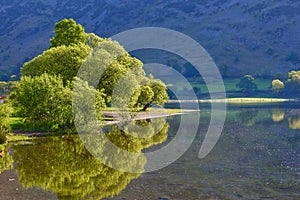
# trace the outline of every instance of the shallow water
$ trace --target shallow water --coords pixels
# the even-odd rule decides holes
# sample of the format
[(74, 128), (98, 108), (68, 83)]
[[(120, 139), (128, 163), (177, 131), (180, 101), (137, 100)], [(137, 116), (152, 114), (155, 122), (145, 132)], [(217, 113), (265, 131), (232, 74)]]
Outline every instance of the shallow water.
[[(42, 138), (25, 142), (17, 142), (10, 145), (9, 154), (0, 161), (0, 199), (132, 199), (300, 199), (300, 109), (282, 108), (230, 108), (227, 113), (227, 117), (223, 131), (220, 137), (216, 139), (216, 144), (210, 153), (201, 160), (198, 156), (199, 150), (205, 138), (210, 116), (210, 110), (202, 109), (199, 127), (195, 139), (183, 156), (165, 168), (147, 173), (133, 173), (121, 172), (106, 166), (93, 157), (84, 147), (79, 137), (72, 136), (65, 137)], [(195, 118), (194, 114), (171, 117), (165, 119), (138, 122), (140, 126), (147, 126), (147, 134), (159, 133), (149, 138), (139, 139), (125, 134), (127, 126), (119, 127), (110, 127), (105, 130), (110, 141), (123, 149), (137, 153), (137, 159), (127, 158), (122, 158), (123, 154), (117, 152), (112, 157), (122, 163), (122, 167), (133, 168), (139, 170), (145, 169), (148, 160), (141, 152), (149, 152), (160, 149), (170, 143), (176, 134), (180, 119), (192, 122)], [(101, 150), (100, 155), (108, 155), (111, 151), (106, 143), (96, 143)], [(93, 142), (98, 141), (94, 137)]]

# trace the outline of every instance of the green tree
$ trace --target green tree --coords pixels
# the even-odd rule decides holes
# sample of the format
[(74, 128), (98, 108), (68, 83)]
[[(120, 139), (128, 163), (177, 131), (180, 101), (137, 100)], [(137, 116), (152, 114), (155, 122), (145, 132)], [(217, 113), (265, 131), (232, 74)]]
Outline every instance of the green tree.
[[(64, 86), (61, 76), (49, 75), (45, 73), (40, 76), (30, 77), (26, 76), (22, 77), (16, 88), (9, 97), (18, 112), (19, 116), (25, 117), (28, 123), (32, 124), (34, 128), (41, 128), (45, 130), (60, 130), (66, 127), (73, 127), (74, 119), (73, 121), (72, 104), (73, 102), (73, 108), (78, 110), (78, 106), (80, 106), (82, 111), (87, 111), (88, 108), (87, 105), (92, 105), (96, 112), (98, 118), (101, 119), (100, 110), (105, 107), (105, 96), (102, 91), (97, 90), (87, 84), (89, 83), (83, 81), (78, 78), (75, 78), (76, 81)], [(74, 112), (76, 113), (75, 117), (78, 119), (83, 117), (84, 113)], [(73, 85), (76, 84), (76, 90), (70, 89), (75, 86)], [(92, 98), (95, 102), (90, 102)], [(95, 98), (90, 97), (94, 94)], [(76, 101), (72, 101), (74, 97)]]
[[(94, 117), (99, 120), (101, 120), (103, 116), (102, 115), (101, 111), (106, 107), (105, 100), (105, 95), (101, 89), (101, 91), (89, 85), (87, 81), (84, 81), (77, 77), (75, 77), (75, 79), (73, 83), (73, 110), (76, 123), (85, 123), (89, 121)], [(92, 112), (95, 111), (95, 113)]]
[(140, 110), (144, 111), (148, 109), (151, 105), (156, 104), (162, 106), (169, 98), (167, 92), (167, 88), (165, 84), (161, 80), (152, 78), (154, 76), (147, 77), (139, 73), (139, 69), (138, 71), (133, 70), (126, 74), (118, 83), (113, 89), (113, 94), (112, 98), (115, 104), (113, 106), (124, 109), (128, 108), (132, 111), (140, 111)]
[(93, 49), (97, 47), (104, 41), (105, 41), (105, 39), (100, 37), (93, 33), (86, 33), (86, 44), (92, 48), (93, 48)]
[[(148, 104), (150, 103), (150, 105), (154, 103), (162, 106), (169, 98), (167, 92), (167, 88), (165, 84), (159, 79), (152, 79), (150, 76), (150, 86), (152, 90), (154, 93), (154, 95), (151, 102), (148, 103)], [(148, 106), (146, 105), (145, 105), (146, 107)]]
[(139, 108), (143, 108), (141, 109), (146, 110), (146, 105), (147, 105), (152, 102), (152, 101), (154, 97), (154, 93), (152, 89), (149, 85), (145, 85), (140, 88), (140, 95), (139, 93), (138, 99), (136, 105)]
[(240, 88), (243, 91), (241, 92), (247, 93), (251, 93), (256, 91), (257, 90), (257, 86), (254, 82), (254, 78), (250, 75), (245, 75), (245, 77), (244, 75), (236, 85), (236, 87)]
[[(80, 69), (79, 78), (88, 82), (88, 84), (102, 91), (105, 95), (107, 104), (111, 103), (111, 97), (116, 86), (123, 77), (128, 73), (132, 73), (133, 80), (131, 85), (128, 83), (124, 84), (132, 88), (126, 91), (136, 90), (141, 85), (146, 85), (141, 82), (148, 79), (142, 67), (143, 63), (136, 58), (130, 56), (128, 52), (116, 41), (109, 39), (104, 39), (92, 33), (85, 34), (83, 28), (73, 20), (65, 19), (55, 25), (55, 37), (50, 40), (51, 48), (45, 51), (40, 55), (23, 65), (21, 69), (22, 76), (39, 76), (45, 73), (50, 75), (61, 76), (65, 86), (74, 79)], [(137, 91), (133, 92), (129, 104), (129, 108), (134, 108), (134, 106), (142, 106), (145, 111), (152, 103), (162, 105), (168, 98), (166, 91), (166, 87), (162, 82), (157, 79), (151, 78), (154, 80), (148, 80), (147, 86), (151, 88), (152, 92), (144, 87)], [(84, 33), (84, 40), (81, 36)], [(80, 37), (76, 34), (80, 32)], [(144, 95), (152, 95), (148, 97)], [(140, 102), (137, 103), (138, 98)], [(142, 95), (140, 98), (137, 96)], [(98, 85), (93, 84), (98, 83)]]
[[(112, 95), (114, 88), (115, 90), (116, 85), (118, 82), (125, 74), (125, 73), (129, 71), (123, 66), (118, 63), (112, 63), (111, 65), (107, 67), (107, 68), (102, 75), (99, 81), (98, 88), (102, 88), (104, 89), (106, 94), (110, 97)], [(109, 102), (109, 98), (107, 102), (108, 104)]]
[[(34, 125), (34, 127), (41, 128), (47, 130), (58, 130), (66, 126), (73, 126), (72, 104), (78, 106), (83, 106), (82, 110), (89, 109), (84, 107), (92, 98), (88, 95), (95, 95), (95, 101), (91, 103), (95, 109), (99, 118), (100, 118), (100, 111), (105, 105), (104, 95), (102, 91), (97, 90), (90, 86), (86, 82), (76, 79), (76, 83), (70, 83), (69, 85), (65, 86), (63, 84), (62, 77), (58, 76), (49, 75), (45, 73), (40, 76), (30, 77), (22, 77), (15, 90), (9, 97), (13, 104), (16, 108), (19, 115), (25, 118), (29, 123)], [(75, 117), (79, 118), (83, 116), (81, 113), (76, 113)], [(76, 90), (72, 91), (71, 88), (75, 84), (77, 85)], [(77, 102), (73, 102), (73, 96), (76, 101)]]
[(101, 45), (97, 47), (97, 49), (93, 51), (93, 56), (88, 57), (83, 64), (85, 69), (80, 75), (82, 79), (87, 80), (92, 84), (98, 81), (99, 77), (96, 74), (102, 74), (99, 81), (98, 88), (102, 88), (107, 96), (107, 103), (110, 103), (113, 92), (115, 95), (115, 104), (125, 108), (135, 109), (140, 108), (145, 110), (154, 103), (161, 105), (168, 99), (168, 96), (166, 90), (167, 89), (164, 83), (158, 79), (154, 79), (153, 75), (148, 79), (142, 67), (143, 63), (139, 60), (130, 56), (120, 44), (115, 41), (108, 40), (101, 42)]
[(136, 104), (137, 107), (141, 107), (141, 110), (145, 111), (146, 110), (152, 105), (155, 104), (162, 106), (169, 98), (168, 94), (167, 93), (167, 88), (165, 84), (159, 79), (155, 79), (151, 74), (150, 77), (146, 79), (144, 77), (144, 83), (145, 85), (141, 87), (141, 90), (140, 95)]
[(98, 86), (98, 88), (103, 88), (105, 89), (105, 93), (109, 96), (111, 96), (115, 88), (117, 83), (119, 82), (122, 77), (126, 76), (125, 74), (129, 73), (134, 74), (134, 76), (137, 80), (139, 83), (139, 80), (145, 77), (145, 73), (142, 67), (143, 63), (139, 60), (135, 58), (132, 58), (126, 51), (124, 56), (124, 54), (120, 56), (109, 65), (104, 72), (100, 79)]
[(289, 128), (296, 130), (299, 129), (300, 131), (300, 116), (292, 116), (288, 118)]
[[(117, 80), (115, 85), (112, 89), (112, 93), (111, 100), (112, 107), (115, 107), (123, 111), (129, 111), (127, 110), (133, 111), (137, 111), (137, 107), (135, 106), (137, 102), (138, 98), (140, 94), (139, 83), (139, 79), (137, 75), (134, 72), (130, 71), (131, 72), (127, 73), (118, 80)], [(125, 113), (124, 118), (129, 118), (132, 116), (128, 115), (130, 113)]]
[(290, 95), (296, 96), (300, 96), (300, 71), (293, 71), (295, 70), (288, 72), (288, 78), (286, 82), (285, 83), (285, 89), (284, 91)]
[(86, 39), (86, 34), (83, 27), (79, 24), (78, 24), (72, 19), (64, 19), (59, 22), (55, 24), (54, 37), (50, 39), (50, 48), (64, 45), (67, 46), (85, 43)]
[(32, 61), (27, 62), (22, 66), (21, 71), (22, 76), (38, 76), (44, 73), (47, 73), (51, 75), (60, 75), (63, 79), (65, 85), (68, 82), (73, 80), (86, 57), (88, 56), (91, 51), (90, 47), (84, 44), (69, 46), (60, 46), (49, 49), (45, 51), (40, 55), (31, 60)]
[(61, 126), (73, 123), (72, 122), (72, 95), (70, 87), (64, 87), (61, 77), (57, 76), (53, 76), (46, 74), (42, 74), (41, 76), (31, 77), (21, 77), (21, 80), (17, 84), (15, 90), (10, 94), (9, 98), (19, 115), (25, 118), (27, 122), (36, 127), (42, 128), (48, 130), (54, 130)]
[(272, 90), (277, 93), (281, 91), (284, 87), (284, 83), (278, 79), (276, 79), (272, 81)]
[[(130, 56), (126, 50), (116, 41), (107, 40), (99, 45), (97, 50), (93, 52), (94, 54), (93, 59), (101, 60), (95, 64), (99, 68), (101, 67), (103, 71), (99, 81), (98, 88), (103, 88), (108, 97), (111, 96), (116, 85), (125, 74), (129, 72), (133, 74), (137, 77), (142, 77), (146, 75), (143, 69), (142, 70), (143, 63), (139, 60)], [(106, 58), (106, 62), (104, 64), (102, 58)]]

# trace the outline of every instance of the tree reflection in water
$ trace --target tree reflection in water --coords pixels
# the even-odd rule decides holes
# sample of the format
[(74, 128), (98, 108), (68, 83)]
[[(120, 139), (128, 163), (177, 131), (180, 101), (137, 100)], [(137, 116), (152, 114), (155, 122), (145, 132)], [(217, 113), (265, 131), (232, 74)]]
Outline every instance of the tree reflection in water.
[[(273, 108), (271, 112), (271, 120), (276, 123), (282, 122), (287, 123), (288, 123), (289, 128), (295, 130), (299, 130), (300, 128), (300, 111), (296, 109), (293, 109), (293, 113), (291, 110), (286, 110), (277, 108)], [(235, 119), (246, 126), (253, 126), (256, 122), (260, 122), (269, 120), (270, 116), (269, 114), (269, 110), (262, 110), (244, 109), (246, 110), (241, 110), (236, 113), (231, 119)]]
[(14, 162), (12, 157), (9, 153), (4, 151), (2, 155), (0, 157), (0, 175), (3, 171), (12, 169), (13, 162)]
[(251, 126), (255, 124), (256, 118), (258, 114), (258, 111), (256, 110), (241, 110), (237, 115), (237, 117), (235, 118), (239, 119), (240, 122), (246, 126)]
[[(68, 136), (64, 137), (56, 137), (39, 139), (35, 140), (34, 145), (15, 145), (13, 159), (16, 164), (15, 168), (19, 175), (19, 179), (23, 186), (28, 188), (35, 186), (56, 193), (59, 199), (99, 199), (107, 197), (112, 197), (118, 194), (134, 179), (139, 177), (142, 173), (131, 173), (119, 171), (104, 165), (89, 153), (78, 136)], [(124, 167), (133, 167), (142, 172), (146, 159), (142, 152), (143, 149), (163, 142), (167, 139), (167, 135), (169, 124), (163, 119), (136, 121), (131, 122), (138, 125), (147, 125), (150, 136), (142, 138), (136, 137), (136, 133), (130, 134), (126, 131), (128, 127), (119, 128), (118, 126), (112, 126), (105, 135), (113, 144), (127, 151), (136, 153), (138, 156), (133, 159), (126, 157), (122, 160), (119, 160), (119, 164), (130, 165)], [(97, 149), (101, 148), (104, 156), (109, 146), (107, 143), (97, 143)], [(110, 155), (110, 157), (116, 156), (117, 159), (122, 158), (122, 155)], [(160, 131), (155, 134), (158, 126)], [(129, 163), (127, 159), (131, 159)]]
[[(300, 129), (300, 111), (298, 109), (294, 109), (293, 112), (289, 111), (288, 110), (287, 115), (284, 111), (284, 110), (277, 109), (273, 109), (272, 114), (272, 118), (274, 122), (279, 122), (287, 118), (288, 124), (290, 129), (296, 130)], [(287, 116), (287, 117), (284, 116), (288, 115)]]
[(277, 108), (278, 109), (273, 109), (272, 112), (272, 118), (274, 122), (279, 122), (283, 120), (284, 120), (285, 114), (285, 112), (284, 111)]
[(292, 116), (288, 118), (289, 127), (292, 129), (300, 129), (300, 115), (298, 116)]

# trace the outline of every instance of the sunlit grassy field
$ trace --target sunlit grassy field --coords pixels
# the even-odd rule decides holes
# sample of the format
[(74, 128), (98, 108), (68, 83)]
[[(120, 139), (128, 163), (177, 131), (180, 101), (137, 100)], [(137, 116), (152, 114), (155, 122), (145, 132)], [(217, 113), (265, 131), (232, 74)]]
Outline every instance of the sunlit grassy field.
[[(227, 78), (223, 79), (225, 90), (229, 92), (239, 92), (240, 90), (240, 88), (236, 87), (236, 85), (239, 81), (241, 79), (237, 78)], [(188, 78), (188, 81), (191, 85), (191, 87), (196, 87), (200, 88), (202, 94), (203, 93), (208, 93), (208, 89), (206, 83), (200, 78)], [(267, 90), (271, 90), (271, 84), (272, 80), (270, 79), (266, 79), (258, 78), (254, 80), (254, 83), (257, 84), (258, 90), (263, 90), (263, 91)], [(186, 89), (187, 87), (183, 82), (179, 82), (179, 81), (172, 85), (172, 88), (174, 88), (178, 91), (181, 91)], [(211, 86), (214, 87), (213, 83), (211, 83)]]

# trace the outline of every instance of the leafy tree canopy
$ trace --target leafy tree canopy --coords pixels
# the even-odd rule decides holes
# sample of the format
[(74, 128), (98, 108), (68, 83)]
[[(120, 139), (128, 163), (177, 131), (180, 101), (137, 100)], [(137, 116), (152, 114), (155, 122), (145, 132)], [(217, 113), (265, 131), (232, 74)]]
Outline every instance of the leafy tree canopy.
[(60, 46), (49, 49), (45, 51), (40, 55), (36, 57), (30, 61), (25, 63), (21, 69), (22, 76), (39, 76), (44, 73), (47, 73), (53, 75), (60, 75), (62, 78), (65, 84), (73, 79), (76, 75), (78, 70), (87, 56), (88, 56), (91, 51), (90, 47), (84, 44), (69, 46)]
[(100, 91), (89, 85), (87, 81), (82, 80), (75, 76), (75, 80), (72, 84), (73, 92), (73, 110), (76, 123), (85, 123), (90, 121), (94, 117), (97, 119), (101, 120), (103, 116), (102, 115), (100, 111), (104, 108), (106, 107), (105, 100), (106, 95), (103, 92), (103, 90)]
[(288, 78), (287, 82), (291, 82), (296, 84), (300, 84), (300, 71), (292, 71), (288, 73)]
[(61, 77), (44, 74), (40, 75), (42, 76), (31, 77), (25, 76), (18, 82), (14, 91), (10, 94), (9, 98), (19, 115), (20, 116), (25, 117), (26, 120), (34, 126), (39, 127), (48, 127), (45, 129), (53, 129), (57, 128), (62, 125), (69, 124), (72, 122), (72, 95), (70, 87), (64, 87)]
[(76, 100), (81, 102), (75, 105), (83, 105), (82, 102), (89, 100), (87, 93), (95, 94), (96, 98), (92, 105), (95, 105), (96, 109), (99, 110), (105, 106), (104, 101), (104, 94), (100, 91), (96, 90), (83, 81), (77, 83), (79, 86), (81, 92), (71, 90), (70, 85), (64, 86), (60, 76), (50, 75), (45, 73), (40, 76), (31, 77), (25, 76), (21, 78), (17, 85), (15, 90), (10, 94), (9, 98), (18, 112), (19, 116), (25, 117), (28, 122), (37, 128), (42, 128), (48, 130), (56, 130), (66, 125), (73, 125), (72, 104), (72, 94), (77, 96)]
[(274, 80), (272, 82), (272, 88), (274, 92), (280, 92), (284, 87), (284, 83), (278, 79)]
[(75, 44), (81, 44), (85, 43), (86, 39), (86, 35), (84, 29), (81, 25), (76, 23), (73, 19), (64, 19), (59, 22), (55, 24), (54, 37), (50, 39), (50, 48), (54, 47), (63, 46), (61, 45), (69, 46)]
[(246, 93), (250, 93), (255, 91), (257, 90), (257, 86), (254, 82), (253, 83), (254, 79), (251, 75), (245, 75), (245, 77), (244, 75), (236, 85), (239, 88), (241, 88), (242, 92)]
[(289, 128), (296, 130), (300, 130), (300, 116), (292, 116), (288, 118)]
[(93, 33), (86, 33), (86, 44), (92, 48), (93, 48), (93, 49), (97, 47), (104, 41), (106, 40), (102, 38)]
[[(101, 45), (94, 49), (93, 54), (87, 58), (83, 64), (85, 69), (85, 70), (80, 72), (81, 79), (88, 80), (91, 85), (99, 80), (97, 87), (104, 89), (105, 94), (107, 94), (107, 103), (111, 102), (112, 95), (114, 95), (116, 104), (125, 108), (133, 108), (137, 109), (140, 108), (144, 110), (154, 103), (161, 105), (169, 98), (166, 91), (166, 85), (158, 79), (154, 79), (154, 76), (147, 77), (142, 67), (143, 63), (139, 60), (130, 56), (116, 41), (106, 40), (101, 43)], [(98, 74), (101, 74), (100, 79)]]
[(143, 86), (140, 87), (140, 94), (136, 103), (135, 107), (142, 109), (140, 110), (145, 110), (150, 106), (153, 104), (161, 105), (162, 106), (169, 98), (167, 92), (167, 88), (165, 84), (160, 80), (158, 79), (154, 79), (154, 77), (150, 75), (150, 77), (146, 79), (146, 80)]
[[(64, 19), (56, 24), (55, 29), (55, 36), (50, 40), (51, 48), (45, 51), (40, 55), (30, 61), (25, 63), (21, 69), (22, 76), (39, 76), (45, 73), (52, 75), (59, 76), (63, 79), (64, 86), (73, 81), (74, 77), (77, 76), (79, 70), (82, 66), (86, 71), (81, 70), (79, 78), (88, 82), (92, 86), (102, 91), (106, 97), (106, 103), (111, 103), (111, 97), (116, 86), (127, 73), (133, 73), (134, 79), (125, 84), (133, 89), (137, 89), (144, 84), (145, 80), (148, 82), (145, 87), (141, 87), (138, 91), (134, 91), (130, 101), (129, 107), (132, 108), (135, 106), (142, 107), (145, 111), (152, 103), (163, 104), (168, 98), (166, 91), (166, 87), (163, 82), (153, 78), (153, 80), (146, 77), (145, 73), (142, 67), (143, 63), (136, 58), (130, 56), (128, 52), (116, 41), (109, 39), (104, 39), (92, 33), (85, 33), (83, 28), (72, 19)], [(139, 99), (138, 95), (142, 95)]]

